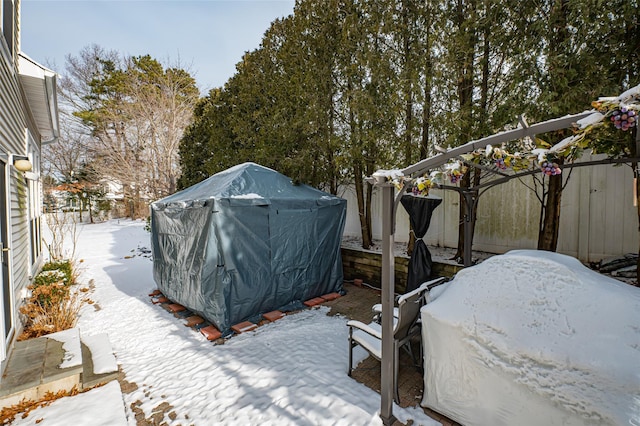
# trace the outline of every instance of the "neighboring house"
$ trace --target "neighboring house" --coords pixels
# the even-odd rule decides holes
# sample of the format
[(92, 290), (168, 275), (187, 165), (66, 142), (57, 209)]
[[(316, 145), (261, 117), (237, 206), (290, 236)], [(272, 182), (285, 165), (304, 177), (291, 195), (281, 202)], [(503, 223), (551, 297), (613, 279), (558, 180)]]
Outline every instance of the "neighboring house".
[(64, 185), (59, 185), (49, 190), (48, 193), (51, 197), (51, 203), (46, 207), (51, 211), (76, 211), (79, 207), (79, 203), (77, 197), (70, 196), (69, 192)]
[[(59, 135), (58, 113), (56, 93), (56, 74), (20, 52), (20, 0), (0, 0), (0, 145), (0, 235), (1, 255), (0, 292), (2, 299), (0, 318), (0, 363), (3, 370), (16, 337), (22, 330), (18, 310), (27, 295), (27, 287), (42, 264), (40, 224), (42, 208), (40, 172), (41, 150), (42, 145), (56, 141)], [(26, 160), (31, 163), (31, 171), (20, 171)]]
[(124, 198), (123, 186), (121, 182), (114, 178), (108, 177), (104, 177), (100, 181), (101, 188), (104, 194), (104, 198), (114, 203), (117, 202), (123, 202)]
[[(95, 210), (97, 202), (108, 202), (109, 208), (103, 207), (103, 210), (108, 210), (113, 213), (123, 209), (122, 204), (124, 203), (123, 186), (118, 180), (110, 177), (106, 177), (99, 180), (98, 185), (92, 185), (93, 190), (98, 190), (102, 195), (93, 197), (90, 201)], [(80, 202), (75, 192), (82, 192), (82, 189), (77, 189), (73, 188), (72, 184), (60, 184), (50, 189), (45, 193), (49, 201), (46, 207), (49, 211), (77, 211), (80, 207)], [(82, 209), (84, 210), (88, 209), (86, 205)]]

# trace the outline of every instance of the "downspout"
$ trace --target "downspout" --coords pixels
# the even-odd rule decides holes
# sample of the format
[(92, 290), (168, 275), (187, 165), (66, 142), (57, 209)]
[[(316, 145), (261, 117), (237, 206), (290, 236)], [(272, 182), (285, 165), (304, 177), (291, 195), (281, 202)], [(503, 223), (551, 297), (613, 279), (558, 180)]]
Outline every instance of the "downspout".
[(56, 73), (51, 73), (53, 74), (44, 76), (47, 105), (51, 121), (51, 125), (53, 137), (50, 139), (45, 141), (41, 141), (41, 145), (45, 145), (57, 142), (60, 136), (59, 116), (58, 112), (57, 103), (56, 78)]

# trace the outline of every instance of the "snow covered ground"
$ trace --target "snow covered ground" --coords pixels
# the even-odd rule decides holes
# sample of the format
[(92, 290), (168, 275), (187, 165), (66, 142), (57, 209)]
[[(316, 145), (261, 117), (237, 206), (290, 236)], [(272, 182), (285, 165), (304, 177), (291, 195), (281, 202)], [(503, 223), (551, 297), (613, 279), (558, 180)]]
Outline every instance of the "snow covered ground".
[[(168, 405), (163, 421), (168, 424), (293, 425), (381, 425), (379, 415), (380, 395), (346, 375), (348, 358), (346, 318), (326, 316), (327, 308), (307, 310), (261, 327), (256, 331), (234, 337), (222, 345), (214, 345), (160, 307), (152, 304), (148, 295), (155, 287), (152, 275), (152, 261), (141, 248), (149, 247), (149, 234), (143, 229), (144, 222), (113, 220), (102, 224), (81, 225), (76, 252), (82, 272), (81, 283), (95, 285), (91, 298), (95, 303), (83, 307), (78, 325), (84, 337), (107, 332), (118, 361), (127, 381), (137, 384), (137, 390), (121, 394), (114, 383), (77, 396), (60, 399), (49, 406), (33, 410), (26, 419), (17, 419), (15, 425), (37, 425), (102, 424), (107, 425), (136, 424), (131, 405), (138, 404), (147, 419)], [(394, 405), (394, 414), (403, 424), (412, 419), (414, 425), (439, 425), (419, 408), (403, 409)], [(113, 407), (123, 403), (126, 408), (126, 419)]]

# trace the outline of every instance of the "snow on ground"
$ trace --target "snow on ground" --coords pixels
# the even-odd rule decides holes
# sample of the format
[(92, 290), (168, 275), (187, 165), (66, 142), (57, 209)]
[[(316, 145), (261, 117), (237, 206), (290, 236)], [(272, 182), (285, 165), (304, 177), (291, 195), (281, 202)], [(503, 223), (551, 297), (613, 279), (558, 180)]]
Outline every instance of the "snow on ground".
[(51, 403), (51, 405), (34, 410), (24, 419), (17, 418), (12, 424), (23, 426), (52, 426), (75, 425), (110, 426), (127, 425), (127, 420), (124, 416), (120, 387), (117, 381), (112, 381), (106, 385), (75, 396), (62, 398)]
[[(261, 327), (256, 331), (234, 337), (222, 345), (214, 345), (160, 307), (152, 304), (148, 295), (155, 287), (152, 275), (152, 260), (138, 248), (149, 247), (150, 235), (143, 229), (144, 222), (113, 220), (102, 224), (81, 225), (76, 252), (82, 270), (81, 281), (88, 285), (92, 279), (96, 287), (90, 297), (95, 303), (83, 307), (78, 325), (83, 336), (107, 332), (127, 381), (137, 383), (138, 389), (123, 396), (129, 425), (136, 425), (130, 405), (140, 400), (145, 417), (150, 418), (156, 407), (165, 402), (171, 405), (176, 418), (164, 417), (166, 424), (355, 425), (381, 424), (378, 412), (380, 405), (380, 394), (346, 376), (348, 357), (346, 318), (326, 316), (327, 308), (307, 310)], [(92, 405), (113, 397), (93, 391), (80, 396), (86, 401), (78, 405), (79, 395), (57, 401), (56, 405), (33, 411), (26, 421), (43, 418), (42, 425), (91, 424), (83, 421), (70, 423), (68, 414), (63, 414), (66, 404), (73, 413), (88, 411)], [(419, 425), (438, 425), (419, 408), (403, 409), (394, 405), (394, 414), (402, 423), (410, 420)]]
[(117, 360), (112, 352), (112, 348), (106, 333), (100, 333), (102, 334), (90, 335), (91, 336), (83, 335), (82, 337), (82, 341), (88, 348), (91, 354), (91, 358), (93, 366), (93, 374), (103, 374), (117, 372), (118, 370)]
[(63, 349), (65, 353), (63, 360), (59, 367), (64, 368), (80, 366), (82, 363), (82, 359), (81, 348), (78, 330), (74, 328), (47, 335), (48, 337), (61, 343), (63, 343)]

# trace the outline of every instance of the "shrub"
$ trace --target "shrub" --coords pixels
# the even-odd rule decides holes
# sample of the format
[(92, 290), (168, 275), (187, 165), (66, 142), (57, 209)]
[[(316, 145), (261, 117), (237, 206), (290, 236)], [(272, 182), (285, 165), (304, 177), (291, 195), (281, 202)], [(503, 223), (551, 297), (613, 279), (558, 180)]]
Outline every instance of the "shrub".
[(74, 269), (70, 261), (61, 261), (59, 262), (50, 262), (44, 265), (42, 272), (34, 279), (33, 284), (28, 287), (31, 291), (30, 299), (20, 308), (20, 312), (26, 317), (24, 332), (17, 340), (22, 340), (37, 337), (75, 327), (79, 311), (84, 301), (79, 294), (73, 287), (74, 281)]
[(44, 265), (41, 273), (36, 276), (32, 285), (28, 287), (32, 293), (31, 299), (42, 305), (50, 305), (53, 303), (61, 303), (69, 294), (69, 286), (74, 283), (73, 273), (73, 269), (70, 261), (59, 261), (57, 262), (49, 262)]
[(63, 260), (61, 261), (56, 261), (48, 262), (43, 266), (41, 274), (48, 271), (57, 271), (62, 273), (65, 275), (67, 284), (73, 284), (74, 280), (73, 267), (71, 261), (67, 260)]
[(49, 285), (55, 283), (61, 282), (66, 286), (68, 281), (67, 275), (63, 271), (57, 270), (50, 270), (48, 271), (44, 271), (35, 277), (33, 284), (34, 286)]

